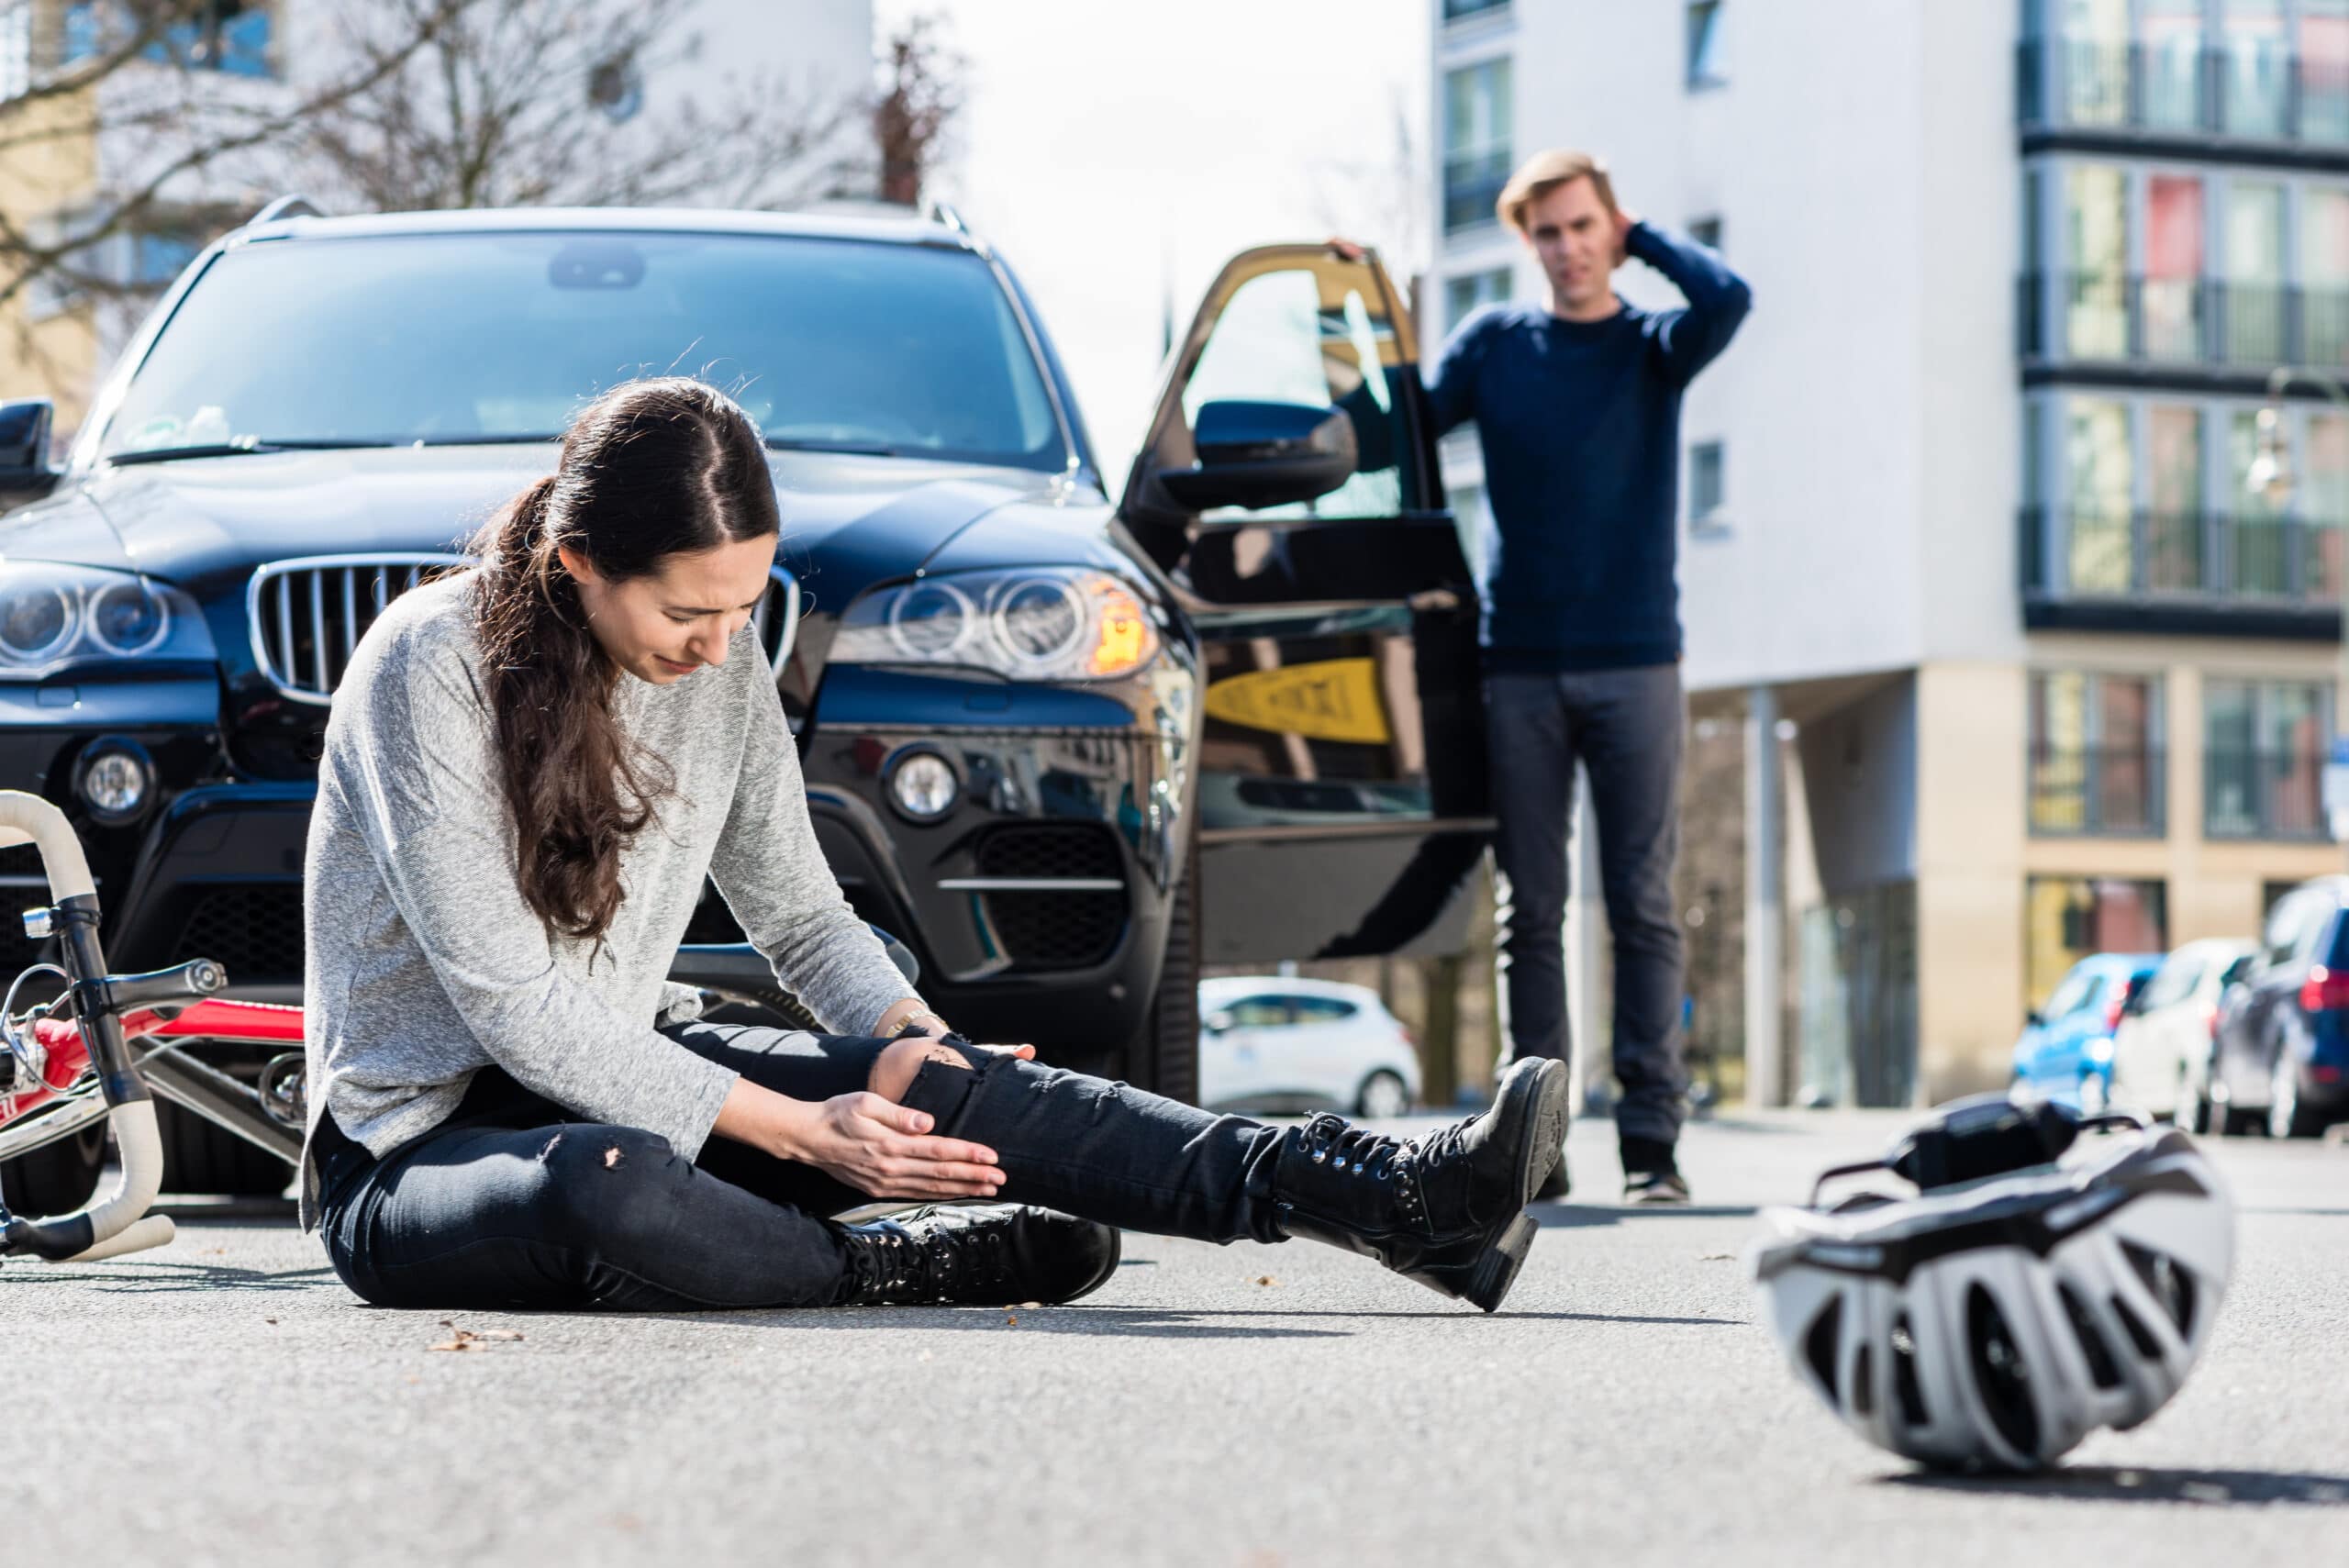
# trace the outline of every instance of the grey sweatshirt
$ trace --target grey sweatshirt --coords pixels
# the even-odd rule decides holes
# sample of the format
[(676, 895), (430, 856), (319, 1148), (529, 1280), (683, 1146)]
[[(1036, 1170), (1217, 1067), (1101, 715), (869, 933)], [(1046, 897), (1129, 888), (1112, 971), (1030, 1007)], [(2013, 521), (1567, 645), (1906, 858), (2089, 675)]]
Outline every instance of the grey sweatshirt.
[[(653, 1130), (686, 1159), (698, 1153), (737, 1075), (656, 1032), (669, 969), (707, 874), (779, 980), (832, 1032), (864, 1034), (909, 989), (878, 941), (847, 905), (812, 835), (794, 744), (761, 651), (746, 628), (724, 662), (662, 687), (623, 673), (612, 696), (624, 733), (667, 763), (676, 789), (620, 859), (625, 897), (599, 953), (592, 942), (551, 938), (520, 894), (511, 821), (495, 765), (472, 616), (473, 573), (414, 589), (395, 603), (364, 636), (334, 697), (307, 846), (305, 902), (306, 1067), (310, 1130), (328, 1109), (342, 1130), (379, 1157), (446, 1119), (480, 1068), (495, 1062), (522, 1084), (586, 1118)], [(302, 1224), (316, 1224), (317, 1172), (305, 1148)]]

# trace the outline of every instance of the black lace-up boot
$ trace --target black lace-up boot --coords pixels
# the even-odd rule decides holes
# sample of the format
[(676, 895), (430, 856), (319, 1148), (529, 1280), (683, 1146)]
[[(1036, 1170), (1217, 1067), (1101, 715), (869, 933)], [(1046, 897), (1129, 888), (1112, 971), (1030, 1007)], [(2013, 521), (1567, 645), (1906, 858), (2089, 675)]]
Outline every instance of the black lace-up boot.
[(1567, 1115), (1567, 1072), (1563, 1062), (1529, 1058), (1517, 1063), (1501, 1082), (1492, 1108), (1478, 1118), (1407, 1141), (1381, 1136), (1326, 1114), (1288, 1133), (1272, 1179), (1279, 1222), (1287, 1235), (1321, 1240), (1371, 1257), (1395, 1272), (1490, 1312), (1497, 1307), (1512, 1284), (1538, 1227), (1523, 1212), (1560, 1153)]
[(847, 1263), (836, 1305), (925, 1304), (1008, 1306), (1028, 1302), (1058, 1305), (1087, 1295), (1109, 1279), (1119, 1262), (1121, 1240), (1118, 1229), (1039, 1207), (996, 1205), (923, 1207), (841, 1228)]

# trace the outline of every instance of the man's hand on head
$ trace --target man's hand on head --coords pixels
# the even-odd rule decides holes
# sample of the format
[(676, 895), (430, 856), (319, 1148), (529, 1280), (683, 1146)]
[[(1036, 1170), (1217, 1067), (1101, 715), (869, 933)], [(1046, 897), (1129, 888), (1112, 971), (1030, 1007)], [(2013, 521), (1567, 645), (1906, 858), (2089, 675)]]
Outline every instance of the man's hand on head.
[(1631, 230), (1640, 220), (1637, 215), (1629, 209), (1619, 206), (1613, 211), (1614, 240), (1614, 259), (1619, 266), (1628, 260), (1628, 238)]

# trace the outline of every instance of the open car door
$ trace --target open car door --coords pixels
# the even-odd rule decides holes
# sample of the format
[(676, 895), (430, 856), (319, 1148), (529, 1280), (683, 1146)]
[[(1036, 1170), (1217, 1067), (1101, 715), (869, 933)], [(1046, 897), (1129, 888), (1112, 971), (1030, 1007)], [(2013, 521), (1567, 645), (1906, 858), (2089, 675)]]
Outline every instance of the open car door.
[(1469, 919), (1465, 884), (1490, 835), (1475, 585), (1457, 524), (1445, 506), (1408, 310), (1375, 257), (1295, 244), (1250, 250), (1223, 268), (1178, 349), (1121, 504), (1122, 521), (1172, 577), (1202, 641), (1205, 728), (1194, 778), (1198, 824), (1202, 962), (1216, 964), (1459, 951)]

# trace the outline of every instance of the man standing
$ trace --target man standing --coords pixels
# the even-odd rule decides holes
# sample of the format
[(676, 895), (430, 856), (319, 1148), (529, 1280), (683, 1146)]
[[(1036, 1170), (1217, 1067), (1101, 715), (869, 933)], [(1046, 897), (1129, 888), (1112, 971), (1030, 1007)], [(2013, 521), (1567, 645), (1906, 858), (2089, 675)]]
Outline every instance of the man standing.
[[(1587, 770), (1598, 831), (1602, 889), (1614, 946), (1613, 1064), (1622, 1090), (1616, 1111), (1627, 1201), (1687, 1203), (1674, 1150), (1687, 1107), (1682, 1032), (1683, 950), (1671, 886), (1677, 847), (1677, 790), (1685, 718), (1675, 570), (1678, 417), (1683, 389), (1727, 344), (1749, 308), (1750, 290), (1712, 251), (1639, 220), (1618, 205), (1604, 164), (1586, 153), (1556, 150), (1537, 154), (1513, 174), (1497, 208), (1540, 261), (1547, 293), (1542, 306), (1489, 306), (1458, 325), (1427, 387), (1439, 431), (1473, 419), (1479, 429), (1494, 534), (1489, 556), (1484, 634), (1500, 905), (1499, 962), (1512, 1055), (1567, 1056), (1563, 931), (1575, 762)], [(1612, 272), (1628, 256), (1649, 263), (1682, 291), (1686, 308), (1648, 312), (1613, 294)], [(1563, 1158), (1541, 1195), (1565, 1195)]]

